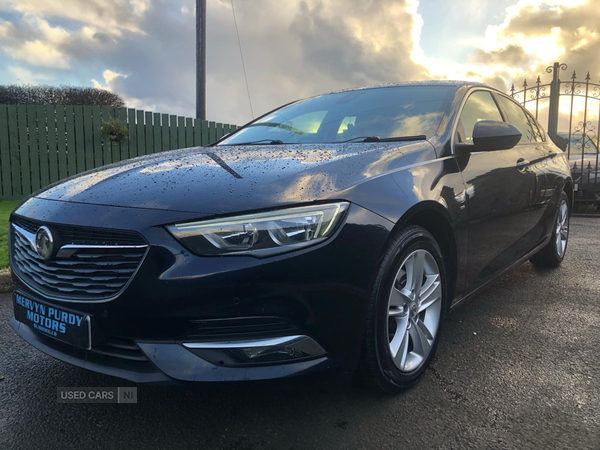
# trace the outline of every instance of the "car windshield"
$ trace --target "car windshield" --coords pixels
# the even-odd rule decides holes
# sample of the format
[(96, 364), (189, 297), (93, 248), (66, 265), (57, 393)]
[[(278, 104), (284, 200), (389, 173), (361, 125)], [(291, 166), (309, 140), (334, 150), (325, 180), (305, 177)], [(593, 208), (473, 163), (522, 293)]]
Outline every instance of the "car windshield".
[(429, 138), (435, 133), (446, 109), (453, 98), (456, 88), (451, 86), (402, 86), (373, 88), (329, 94), (298, 102), (275, 111), (247, 125), (217, 145), (231, 145), (268, 143), (287, 144), (320, 143), (336, 143), (355, 140), (359, 143), (363, 138), (376, 137), (381, 139), (424, 135)]

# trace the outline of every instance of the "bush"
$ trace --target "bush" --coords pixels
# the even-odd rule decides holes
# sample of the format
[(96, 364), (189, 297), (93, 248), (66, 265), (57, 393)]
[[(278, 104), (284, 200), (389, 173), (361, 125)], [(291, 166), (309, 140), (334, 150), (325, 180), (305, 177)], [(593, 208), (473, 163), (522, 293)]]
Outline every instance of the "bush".
[(106, 90), (89, 87), (77, 87), (64, 85), (57, 87), (45, 85), (0, 85), (0, 104), (32, 104), (55, 105), (88, 105), (92, 106), (103, 105), (122, 107), (126, 104), (119, 95)]
[(127, 126), (115, 118), (111, 118), (107, 121), (101, 120), (101, 133), (111, 141), (114, 142), (121, 142), (128, 138), (128, 130)]

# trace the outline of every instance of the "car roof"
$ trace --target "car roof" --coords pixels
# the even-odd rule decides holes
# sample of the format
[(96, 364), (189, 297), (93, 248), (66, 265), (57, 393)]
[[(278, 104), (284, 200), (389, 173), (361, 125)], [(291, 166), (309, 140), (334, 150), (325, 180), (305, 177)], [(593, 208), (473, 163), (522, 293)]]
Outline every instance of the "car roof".
[(326, 95), (371, 89), (389, 88), (398, 87), (429, 86), (444, 86), (460, 88), (466, 86), (477, 86), (489, 88), (499, 92), (503, 92), (498, 89), (481, 82), (458, 80), (423, 80), (419, 81), (412, 81), (389, 83), (342, 89), (326, 93), (319, 94), (301, 99), (291, 103), (301, 102)]
[[(457, 88), (465, 86), (478, 86), (487, 87), (495, 90), (499, 90), (482, 82), (458, 80), (424, 80), (420, 81), (412, 81), (388, 83), (343, 89), (331, 92), (329, 93), (336, 93), (371, 89), (397, 87), (427, 86), (446, 86), (457, 87)], [(326, 95), (325, 93), (320, 95)]]

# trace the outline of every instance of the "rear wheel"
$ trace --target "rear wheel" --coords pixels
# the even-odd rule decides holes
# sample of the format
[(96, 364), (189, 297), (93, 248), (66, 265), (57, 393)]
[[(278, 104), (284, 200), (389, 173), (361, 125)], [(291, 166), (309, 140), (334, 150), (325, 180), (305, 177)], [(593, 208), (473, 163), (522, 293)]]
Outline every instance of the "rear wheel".
[(370, 383), (387, 392), (396, 392), (412, 385), (418, 380), (430, 363), (435, 353), (446, 308), (446, 278), (443, 258), (438, 244), (430, 233), (418, 226), (408, 226), (399, 232), (392, 240), (383, 259), (370, 300), (362, 357), (362, 367), (365, 377)]
[(564, 191), (560, 197), (559, 204), (552, 235), (550, 240), (547, 245), (529, 260), (537, 267), (546, 267), (555, 268), (560, 265), (565, 256), (568, 242), (569, 232), (569, 223), (570, 215), (568, 197)]

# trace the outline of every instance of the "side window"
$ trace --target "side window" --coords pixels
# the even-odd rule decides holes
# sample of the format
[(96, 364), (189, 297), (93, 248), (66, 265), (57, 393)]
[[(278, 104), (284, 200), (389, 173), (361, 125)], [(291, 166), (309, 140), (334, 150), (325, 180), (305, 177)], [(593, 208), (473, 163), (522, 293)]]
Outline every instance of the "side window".
[(338, 129), (336, 139), (338, 141), (347, 139), (353, 135), (353, 129), (355, 125), (356, 120), (356, 116), (346, 116), (342, 120)]
[[(522, 134), (520, 143), (535, 143), (537, 131), (534, 132), (534, 127), (531, 124), (527, 114), (525, 112), (520, 105), (502, 95), (498, 95), (499, 101), (507, 112), (510, 123), (516, 127)], [(535, 130), (537, 130), (536, 126)]]
[(536, 121), (532, 115), (532, 114), (525, 110), (526, 115), (529, 122), (534, 132), (534, 138), (536, 142), (543, 142), (542, 134), (540, 130)]
[(477, 91), (469, 96), (463, 108), (457, 127), (456, 143), (473, 144), (473, 128), (478, 121), (487, 120), (502, 121), (502, 117), (494, 100), (489, 91)]
[(534, 119), (534, 123), (537, 125), (538, 130), (540, 134), (540, 140), (541, 142), (545, 142), (546, 140), (546, 133), (544, 129), (541, 125), (537, 119)]

